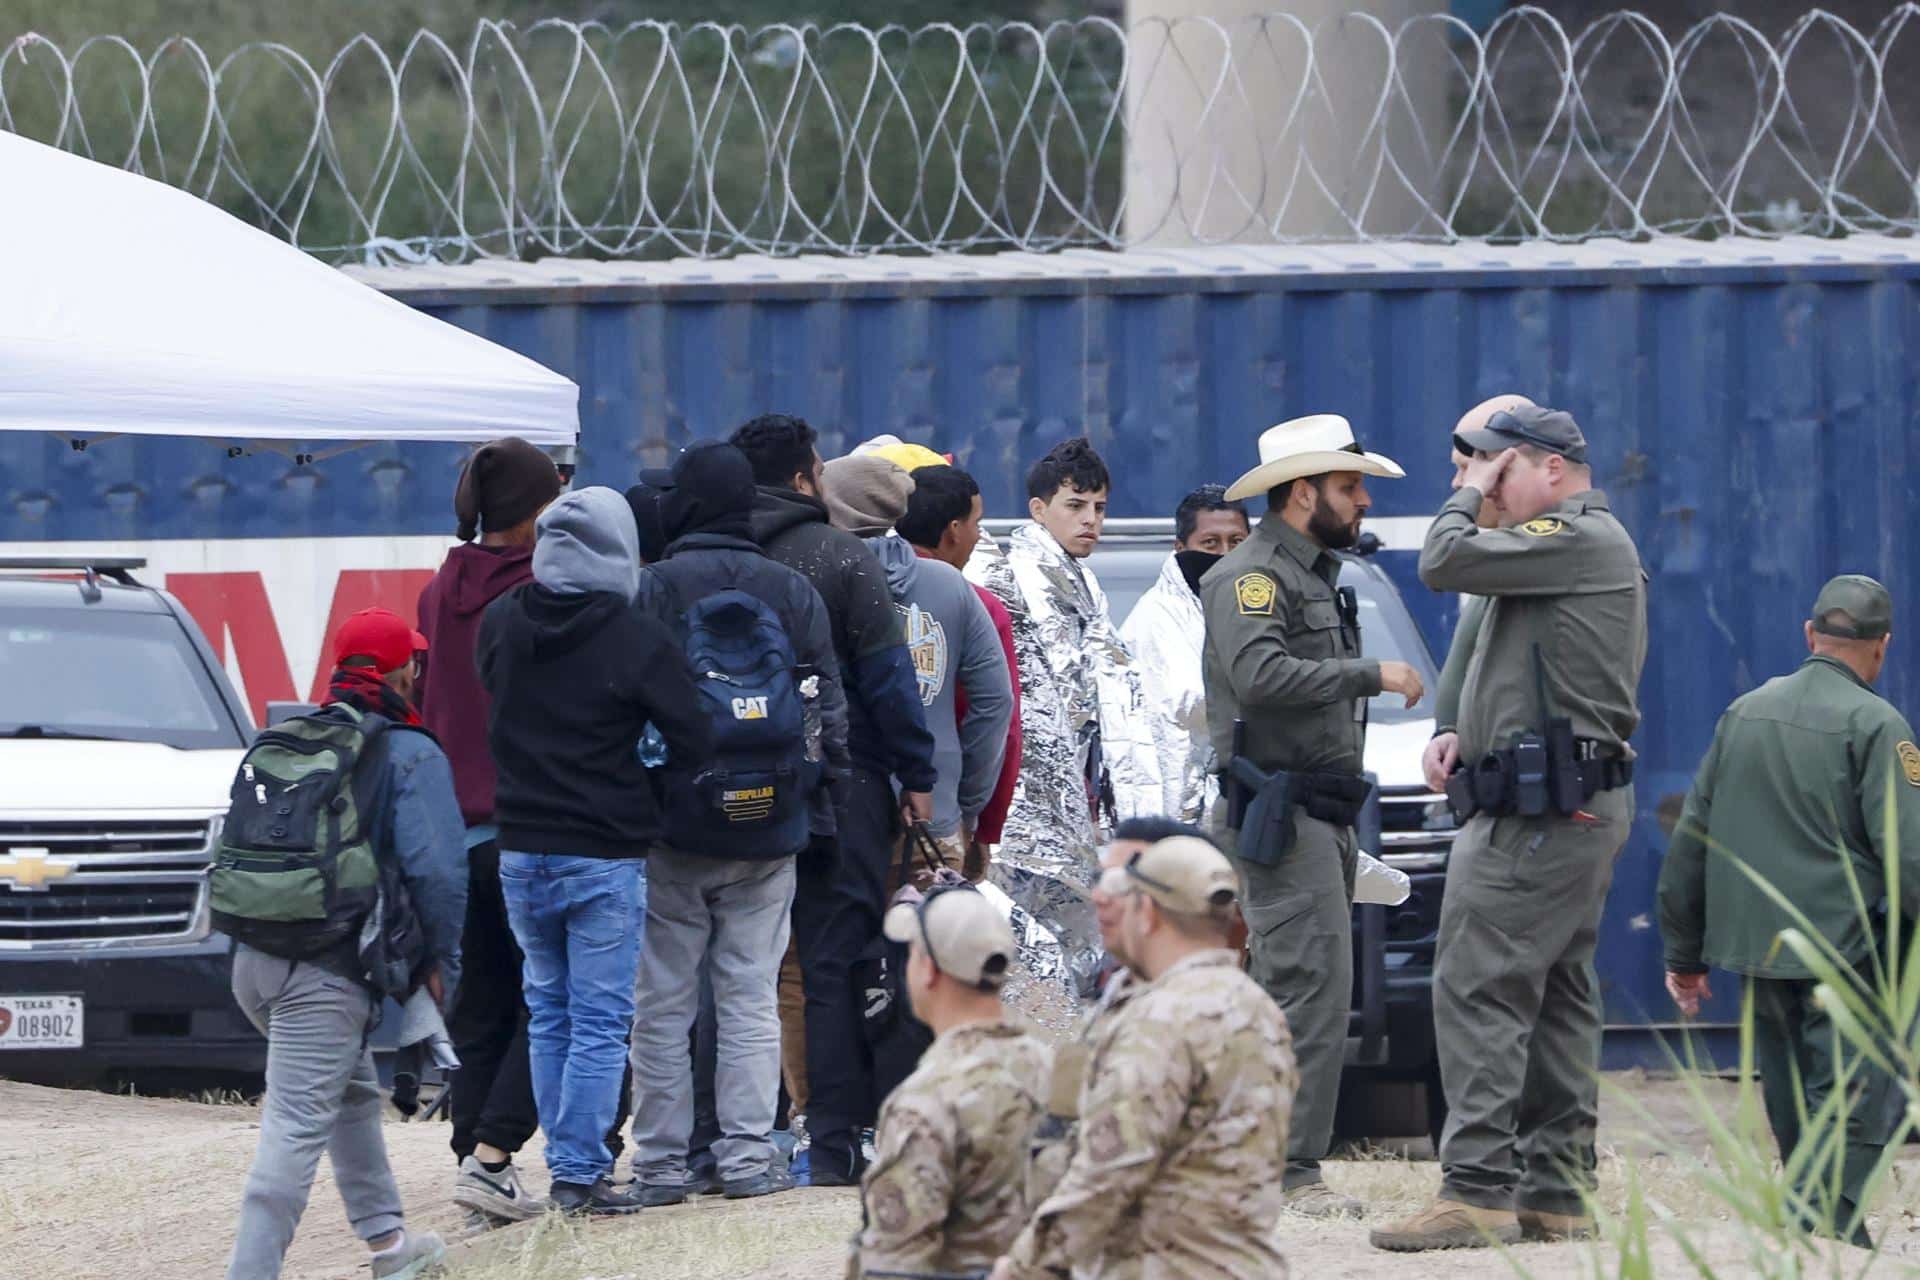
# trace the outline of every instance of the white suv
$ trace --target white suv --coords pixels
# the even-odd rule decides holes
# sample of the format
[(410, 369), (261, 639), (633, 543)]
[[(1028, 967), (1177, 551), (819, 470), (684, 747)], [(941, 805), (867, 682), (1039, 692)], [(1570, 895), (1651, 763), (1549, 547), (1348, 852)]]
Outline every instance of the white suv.
[(0, 560), (0, 1076), (70, 1081), (130, 1070), (259, 1071), (266, 1046), (236, 1008), (228, 989), (230, 942), (210, 929), (205, 883), (236, 764), (254, 730), (249, 715), (193, 619), (171, 596), (133, 581), (141, 560)]

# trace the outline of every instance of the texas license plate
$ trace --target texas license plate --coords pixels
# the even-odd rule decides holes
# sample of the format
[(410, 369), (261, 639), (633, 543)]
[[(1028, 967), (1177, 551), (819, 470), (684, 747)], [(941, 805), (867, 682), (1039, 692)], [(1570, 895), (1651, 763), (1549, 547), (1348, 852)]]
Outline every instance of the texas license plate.
[(77, 996), (0, 996), (0, 1051), (13, 1050), (83, 1048), (83, 1000)]

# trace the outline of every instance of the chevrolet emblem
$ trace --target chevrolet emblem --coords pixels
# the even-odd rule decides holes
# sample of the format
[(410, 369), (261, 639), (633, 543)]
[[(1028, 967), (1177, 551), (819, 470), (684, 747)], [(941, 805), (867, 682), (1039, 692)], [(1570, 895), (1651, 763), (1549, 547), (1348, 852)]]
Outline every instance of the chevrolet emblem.
[(62, 880), (73, 874), (79, 865), (75, 861), (49, 858), (49, 850), (21, 848), (0, 859), (0, 883), (6, 883), (18, 890), (26, 892), (46, 892), (49, 882)]

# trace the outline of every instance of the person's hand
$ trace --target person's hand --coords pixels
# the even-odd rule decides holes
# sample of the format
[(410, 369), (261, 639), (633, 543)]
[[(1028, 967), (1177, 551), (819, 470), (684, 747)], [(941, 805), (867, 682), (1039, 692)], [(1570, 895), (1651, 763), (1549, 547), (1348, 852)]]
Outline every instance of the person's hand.
[(1444, 792), (1447, 779), (1457, 766), (1459, 755), (1458, 734), (1450, 731), (1435, 735), (1424, 750), (1421, 764), (1424, 777), (1430, 789), (1435, 792)]
[(997, 1260), (988, 1280), (1013, 1280), (1013, 1272), (1012, 1265), (1009, 1259), (1003, 1256)]
[(436, 1006), (445, 1009), (445, 996), (444, 981), (440, 970), (437, 966), (428, 972), (424, 980), (424, 984)]
[(1381, 660), (1380, 667), (1382, 691), (1396, 693), (1404, 695), (1406, 708), (1411, 708), (1416, 705), (1424, 694), (1424, 685), (1418, 672), (1408, 664), (1395, 660)]
[(1698, 1016), (1702, 1001), (1712, 998), (1708, 973), (1684, 974), (1669, 971), (1666, 975), (1666, 988), (1682, 1014), (1688, 1017)]
[(904, 791), (901, 796), (901, 808), (903, 820), (908, 827), (916, 822), (925, 823), (932, 821), (934, 812), (931, 792), (913, 791)]
[(1466, 467), (1461, 480), (1461, 487), (1475, 489), (1485, 498), (1493, 498), (1507, 470), (1517, 456), (1517, 450), (1510, 448), (1490, 457), (1484, 458), (1476, 456)]

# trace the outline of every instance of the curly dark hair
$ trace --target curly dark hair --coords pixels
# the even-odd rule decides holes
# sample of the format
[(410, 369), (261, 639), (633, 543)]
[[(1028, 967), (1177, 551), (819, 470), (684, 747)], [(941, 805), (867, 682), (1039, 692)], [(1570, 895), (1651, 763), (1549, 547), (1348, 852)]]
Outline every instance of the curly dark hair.
[(1080, 436), (1057, 445), (1032, 466), (1027, 478), (1029, 497), (1049, 502), (1064, 486), (1085, 494), (1110, 489), (1110, 477), (1107, 467), (1087, 437)]
[(753, 418), (736, 429), (728, 441), (746, 455), (752, 465), (756, 484), (769, 487), (791, 488), (795, 474), (811, 474), (817, 450), (818, 432), (802, 418), (784, 414), (765, 414)]

